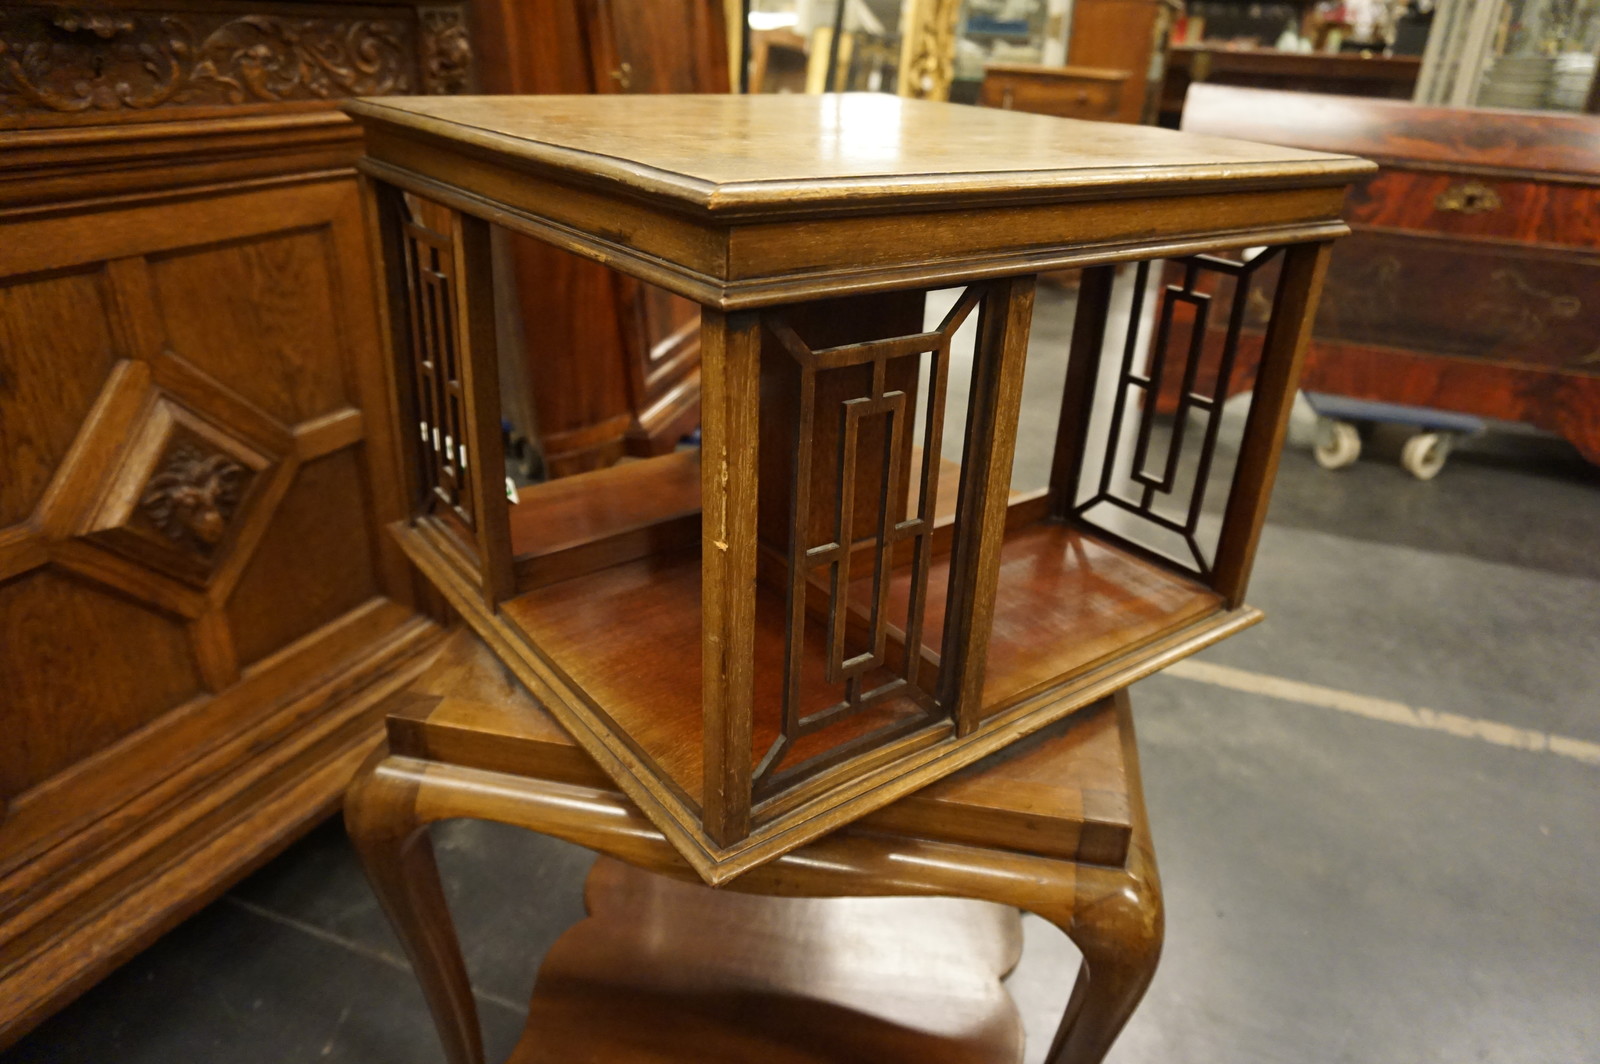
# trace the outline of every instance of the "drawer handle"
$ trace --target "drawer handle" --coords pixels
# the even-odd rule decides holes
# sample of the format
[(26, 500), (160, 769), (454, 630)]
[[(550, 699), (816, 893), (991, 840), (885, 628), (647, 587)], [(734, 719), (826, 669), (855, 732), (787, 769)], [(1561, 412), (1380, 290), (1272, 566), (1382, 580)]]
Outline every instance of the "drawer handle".
[(1470, 215), (1495, 211), (1501, 208), (1502, 201), (1494, 189), (1478, 181), (1467, 181), (1448, 188), (1436, 198), (1435, 205), (1437, 210), (1461, 213)]
[(633, 69), (631, 63), (624, 61), (615, 69), (610, 72), (611, 79), (617, 83), (619, 89), (623, 92), (631, 91)]

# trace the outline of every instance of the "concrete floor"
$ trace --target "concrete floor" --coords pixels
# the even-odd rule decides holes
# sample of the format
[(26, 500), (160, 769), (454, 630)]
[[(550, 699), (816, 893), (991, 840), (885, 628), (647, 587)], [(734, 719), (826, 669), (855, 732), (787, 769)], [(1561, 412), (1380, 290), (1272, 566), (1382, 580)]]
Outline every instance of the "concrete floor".
[[(1149, 804), (1168, 902), (1167, 951), (1151, 992), (1109, 1058), (1113, 1064), (1600, 1063), (1600, 476), (1560, 443), (1494, 435), (1455, 455), (1437, 481), (1420, 484), (1398, 469), (1383, 438), (1357, 466), (1334, 475), (1317, 469), (1302, 446), (1286, 454), (1250, 597), (1270, 614), (1268, 622), (1133, 690)], [(2, 1055), (0, 1062), (421, 1064), (441, 1059), (420, 995), (336, 822), (325, 825)], [(485, 823), (453, 823), (434, 835), (495, 1060), (515, 1042), (541, 954), (582, 912), (579, 892), (589, 855), (569, 846)], [(1025, 957), (1009, 983), (1030, 1032), (1030, 1061), (1039, 1061), (1078, 963), (1073, 947), (1046, 924), (1029, 919)], [(1058, 380), (1067, 299), (1046, 292), (1035, 331), (1024, 441), (1046, 439), (1053, 390), (1031, 382)], [(1039, 478), (1043, 466), (1022, 461), (1018, 481)]]

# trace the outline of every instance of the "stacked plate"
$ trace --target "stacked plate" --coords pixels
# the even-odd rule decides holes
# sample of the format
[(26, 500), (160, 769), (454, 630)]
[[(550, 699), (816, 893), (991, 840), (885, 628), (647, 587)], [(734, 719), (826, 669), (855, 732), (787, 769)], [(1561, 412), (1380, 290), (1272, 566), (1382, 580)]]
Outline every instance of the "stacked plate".
[(1554, 72), (1554, 57), (1540, 55), (1503, 55), (1496, 59), (1480, 85), (1477, 102), (1479, 106), (1523, 109), (1538, 109), (1543, 106), (1552, 83)]
[(1553, 68), (1553, 77), (1547, 97), (1548, 106), (1559, 110), (1583, 111), (1597, 68), (1597, 55), (1572, 52), (1555, 57)]

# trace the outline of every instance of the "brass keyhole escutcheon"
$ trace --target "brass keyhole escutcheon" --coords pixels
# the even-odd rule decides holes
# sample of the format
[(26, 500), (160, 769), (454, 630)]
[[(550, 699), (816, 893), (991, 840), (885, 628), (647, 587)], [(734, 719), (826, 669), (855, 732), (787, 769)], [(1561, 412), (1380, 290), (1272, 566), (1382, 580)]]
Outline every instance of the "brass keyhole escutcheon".
[(1435, 205), (1437, 210), (1469, 214), (1484, 213), (1498, 210), (1503, 203), (1494, 189), (1478, 181), (1469, 180), (1450, 187), (1436, 197)]

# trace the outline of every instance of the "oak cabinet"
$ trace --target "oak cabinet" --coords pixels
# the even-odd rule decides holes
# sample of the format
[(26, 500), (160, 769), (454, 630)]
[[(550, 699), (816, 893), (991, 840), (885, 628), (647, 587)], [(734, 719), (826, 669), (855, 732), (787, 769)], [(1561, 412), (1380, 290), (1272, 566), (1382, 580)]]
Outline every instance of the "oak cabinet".
[(1121, 89), (1114, 121), (1151, 124), (1156, 120), (1172, 20), (1181, 6), (1174, 0), (1075, 0), (1066, 62), (1074, 66), (1095, 67), (1129, 71), (1129, 77)]
[(417, 668), (437, 629), (412, 608), (412, 575), (382, 527), (405, 513), (357, 174), (360, 130), (332, 108), (335, 96), (465, 88), (467, 27), (457, 7), (214, 4), (108, 6), (89, 13), (46, 5), (0, 5), (0, 586), (0, 1008), (0, 1046), (9, 1042), (326, 814), (377, 737), (375, 704)]
[(1027, 64), (991, 64), (986, 65), (979, 101), (984, 106), (1086, 120), (1117, 121), (1123, 110), (1121, 99), (1132, 76), (1127, 71), (1074, 67), (1052, 67)]

